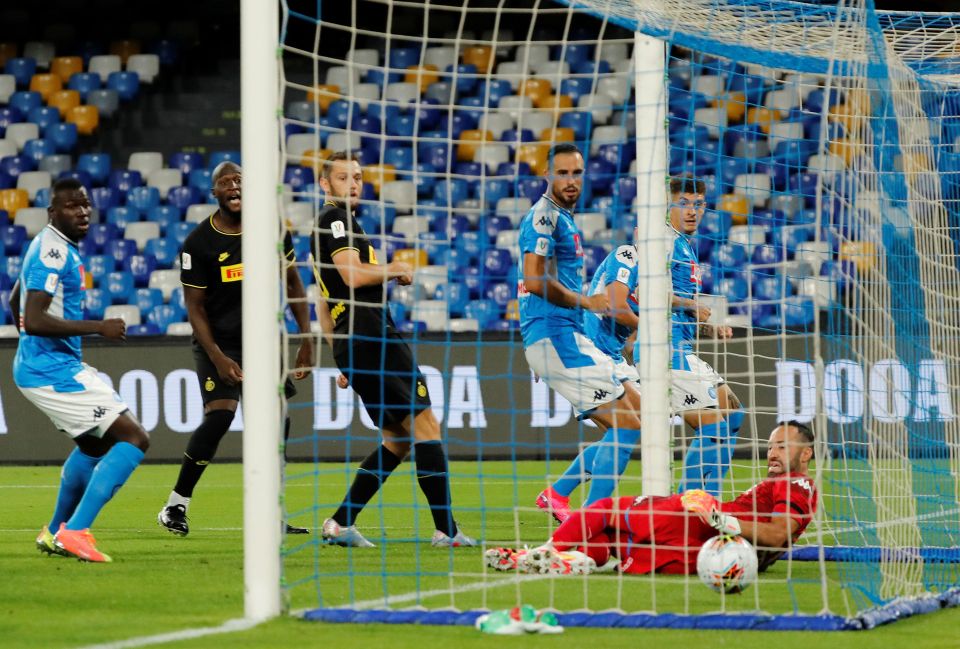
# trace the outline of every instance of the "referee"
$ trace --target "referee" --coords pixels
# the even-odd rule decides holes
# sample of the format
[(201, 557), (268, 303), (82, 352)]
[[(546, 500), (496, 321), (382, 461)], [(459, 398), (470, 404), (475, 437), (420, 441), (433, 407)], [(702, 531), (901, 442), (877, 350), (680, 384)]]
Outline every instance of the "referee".
[[(212, 173), (212, 192), (220, 208), (192, 231), (185, 241), (181, 255), (181, 279), (189, 322), (193, 329), (193, 353), (204, 406), (203, 420), (191, 436), (184, 455), (178, 479), (165, 505), (158, 515), (158, 523), (176, 535), (186, 536), (189, 531), (187, 512), (194, 489), (234, 419), (242, 390), (242, 290), (243, 268), (241, 249), (242, 176), (240, 167), (232, 162), (223, 162)], [(287, 295), (293, 299), (290, 305), (301, 332), (309, 331), (309, 312), (304, 299), (305, 290), (294, 263), (295, 257), (291, 236), (287, 232), (284, 242), (285, 255), (288, 262), (285, 272)], [(311, 338), (305, 337), (298, 348), (295, 368), (312, 368), (314, 355)], [(296, 393), (293, 383), (287, 378), (285, 392), (288, 399)], [(287, 533), (307, 534), (307, 529), (285, 525)], [(310, 369), (298, 369), (293, 374), (298, 380), (307, 377)], [(289, 435), (290, 419), (285, 420), (285, 437)]]
[(343, 152), (335, 152), (326, 160), (320, 184), (326, 195), (326, 203), (320, 212), (312, 249), (315, 273), (325, 303), (321, 303), (320, 315), (336, 364), (363, 402), (371, 419), (382, 429), (382, 444), (362, 461), (351, 486), (338, 510), (322, 524), (323, 538), (333, 544), (357, 547), (374, 546), (354, 527), (356, 517), (410, 451), (412, 439), (419, 486), (428, 501), (436, 530), (431, 540), (434, 546), (475, 546), (476, 542), (459, 530), (452, 514), (447, 459), (441, 441), (441, 429), (433, 413), (425, 380), (414, 362), (409, 346), (399, 334), (386, 308), (384, 286), (395, 278), (400, 285), (411, 285), (414, 270), (406, 263), (394, 261), (385, 266), (379, 264), (373, 248), (354, 215), (361, 194), (362, 176), (360, 164)]

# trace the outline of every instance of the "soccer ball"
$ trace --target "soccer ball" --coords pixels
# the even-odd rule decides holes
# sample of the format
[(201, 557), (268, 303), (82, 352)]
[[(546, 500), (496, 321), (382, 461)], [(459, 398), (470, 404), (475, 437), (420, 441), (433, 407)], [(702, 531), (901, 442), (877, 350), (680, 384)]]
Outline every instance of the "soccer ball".
[(735, 537), (719, 535), (708, 540), (701, 546), (697, 559), (697, 572), (702, 582), (713, 590), (730, 594), (741, 592), (757, 579), (758, 561), (756, 552), (749, 542), (739, 535)]

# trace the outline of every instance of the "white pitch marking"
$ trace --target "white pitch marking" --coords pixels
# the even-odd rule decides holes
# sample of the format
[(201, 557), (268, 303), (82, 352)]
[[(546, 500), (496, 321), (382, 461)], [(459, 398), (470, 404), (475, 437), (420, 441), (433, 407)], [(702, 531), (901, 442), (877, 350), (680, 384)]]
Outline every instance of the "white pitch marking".
[(247, 630), (256, 626), (261, 622), (244, 618), (229, 620), (217, 627), (204, 627), (171, 632), (149, 636), (134, 637), (129, 639), (83, 647), (80, 649), (125, 649), (155, 645), (203, 637), (213, 635)]

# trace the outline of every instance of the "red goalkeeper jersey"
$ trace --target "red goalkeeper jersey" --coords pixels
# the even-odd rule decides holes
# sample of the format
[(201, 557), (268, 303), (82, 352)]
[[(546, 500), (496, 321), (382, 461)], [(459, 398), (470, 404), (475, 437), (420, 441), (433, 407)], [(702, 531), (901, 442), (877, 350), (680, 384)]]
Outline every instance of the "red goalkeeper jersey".
[[(654, 571), (688, 574), (695, 572), (697, 551), (704, 542), (717, 534), (716, 530), (702, 522), (698, 516), (685, 512), (679, 494), (665, 497), (643, 497), (635, 499), (628, 508), (621, 522), (618, 546), (622, 572), (642, 574)], [(732, 501), (721, 503), (721, 510), (743, 520), (769, 523), (775, 514), (785, 514), (797, 521), (798, 525), (792, 541), (796, 541), (812, 519), (817, 505), (817, 493), (812, 481), (805, 474), (788, 474), (774, 478), (768, 478), (755, 485)], [(782, 555), (782, 551), (759, 551), (760, 570), (764, 570)]]

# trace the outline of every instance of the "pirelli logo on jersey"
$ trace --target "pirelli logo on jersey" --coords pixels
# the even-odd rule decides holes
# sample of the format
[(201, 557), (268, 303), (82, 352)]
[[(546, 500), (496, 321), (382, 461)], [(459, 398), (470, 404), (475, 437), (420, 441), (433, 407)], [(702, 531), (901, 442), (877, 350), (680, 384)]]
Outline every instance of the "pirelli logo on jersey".
[(343, 314), (346, 309), (346, 307), (343, 302), (338, 302), (330, 311), (331, 320), (336, 323), (339, 317)]
[(223, 283), (239, 281), (243, 280), (243, 263), (221, 267), (221, 279)]

